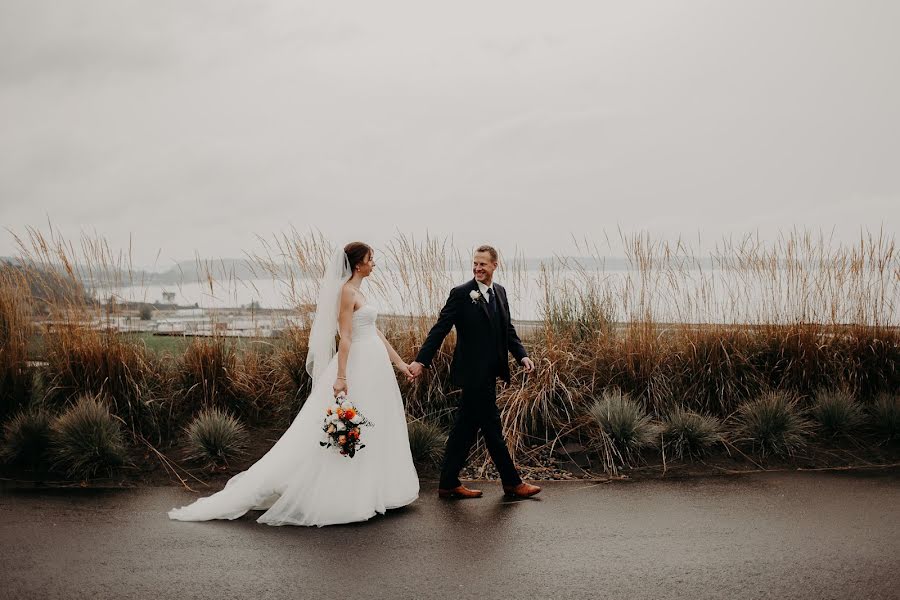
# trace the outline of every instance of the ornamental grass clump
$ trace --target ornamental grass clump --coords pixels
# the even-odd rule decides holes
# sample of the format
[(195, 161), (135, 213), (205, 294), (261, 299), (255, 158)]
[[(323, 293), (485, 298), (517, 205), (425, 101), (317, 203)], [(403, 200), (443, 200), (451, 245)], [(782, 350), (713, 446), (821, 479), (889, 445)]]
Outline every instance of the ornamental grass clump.
[(714, 444), (721, 439), (721, 425), (719, 419), (711, 415), (702, 414), (677, 406), (665, 416), (663, 424), (663, 440), (664, 448), (670, 451), (677, 460), (686, 457), (701, 457)]
[(900, 395), (885, 393), (881, 393), (877, 397), (869, 409), (869, 417), (874, 431), (879, 441), (883, 443), (900, 440)]
[(443, 430), (436, 425), (423, 420), (417, 420), (408, 423), (408, 433), (410, 448), (414, 462), (418, 465), (423, 466), (435, 467), (439, 466), (442, 460), (447, 437)]
[(816, 392), (811, 412), (822, 435), (829, 438), (852, 437), (858, 432), (865, 419), (863, 408), (856, 400), (850, 391), (846, 389), (836, 389), (834, 390), (820, 390)]
[(187, 444), (186, 458), (200, 462), (206, 467), (210, 468), (227, 465), (228, 461), (244, 454), (248, 441), (248, 437), (244, 425), (235, 417), (221, 409), (213, 407), (202, 410), (186, 428)]
[(559, 278), (559, 274), (542, 265), (540, 282), (544, 293), (542, 308), (545, 333), (555, 339), (566, 339), (576, 344), (593, 343), (600, 337), (610, 334), (615, 320), (614, 303), (608, 292), (582, 273), (578, 283)]
[(110, 412), (107, 406), (98, 396), (81, 395), (74, 404), (54, 421), (51, 426), (51, 451), (54, 461), (53, 468), (62, 468), (68, 477), (75, 479), (88, 479), (100, 473), (112, 473), (114, 469), (125, 462), (126, 454), (120, 422)]
[(192, 409), (217, 407), (241, 416), (253, 418), (258, 415), (258, 409), (253, 397), (248, 396), (240, 384), (241, 380), (240, 371), (241, 365), (235, 343), (227, 339), (222, 335), (215, 335), (209, 338), (195, 338), (180, 358), (178, 367), (183, 398), (186, 403), (183, 407)]
[(806, 447), (808, 436), (811, 430), (809, 422), (804, 419), (795, 397), (783, 391), (772, 391), (765, 393), (758, 398), (739, 407), (736, 417), (737, 421), (735, 441), (749, 445), (763, 458), (770, 456), (791, 456)]
[(655, 442), (658, 430), (641, 405), (619, 390), (615, 389), (604, 391), (600, 399), (595, 401), (588, 409), (588, 413), (597, 426), (599, 437), (596, 441), (599, 445), (605, 468), (609, 471), (615, 472), (617, 463), (627, 467), (632, 465), (640, 459), (640, 450), (652, 446)]
[(267, 342), (259, 341), (250, 343), (248, 348), (238, 354), (235, 375), (231, 378), (235, 395), (243, 400), (244, 411), (240, 414), (251, 423), (258, 423), (268, 418), (275, 407), (279, 406), (285, 394), (285, 390), (289, 388), (288, 377), (281, 369), (274, 345)]
[[(741, 402), (756, 395), (760, 389), (760, 376), (754, 367), (751, 360), (754, 335), (751, 331), (713, 324), (701, 329), (677, 328), (669, 336), (669, 345), (663, 348), (660, 369), (670, 381), (671, 395), (664, 395), (657, 406), (660, 413), (666, 413), (671, 399), (681, 399), (687, 408), (719, 416), (726, 415), (734, 411)], [(664, 339), (655, 343), (663, 344)]]
[(276, 405), (275, 411), (279, 419), (287, 425), (291, 423), (303, 406), (311, 391), (312, 385), (312, 379), (307, 371), (306, 364), (308, 350), (309, 328), (291, 327), (285, 329), (282, 334), (283, 343), (276, 348), (274, 358), (279, 371), (285, 379), (285, 392), (280, 403)]
[(3, 444), (0, 448), (0, 459), (9, 464), (31, 468), (39, 468), (46, 465), (48, 461), (51, 436), (51, 417), (47, 411), (37, 408), (20, 411), (3, 425)]
[(101, 331), (79, 324), (69, 323), (44, 336), (45, 355), (47, 360), (47, 403), (54, 406), (64, 406), (74, 397), (81, 395), (102, 396), (109, 405), (112, 413), (123, 419), (126, 429), (136, 438), (142, 435), (160, 441), (168, 430), (167, 415), (170, 393), (163, 360), (147, 350), (144, 344), (111, 331)]
[(27, 345), (31, 327), (30, 323), (31, 299), (22, 270), (4, 262), (0, 262), (0, 422), (26, 404), (30, 373), (27, 367)]
[(583, 411), (583, 388), (578, 380), (579, 360), (577, 354), (564, 344), (554, 343), (535, 349), (531, 356), (538, 368), (522, 380), (522, 384), (507, 386), (499, 393), (497, 402), (502, 411), (501, 418), (503, 430), (513, 446), (524, 451), (526, 440), (549, 442)]

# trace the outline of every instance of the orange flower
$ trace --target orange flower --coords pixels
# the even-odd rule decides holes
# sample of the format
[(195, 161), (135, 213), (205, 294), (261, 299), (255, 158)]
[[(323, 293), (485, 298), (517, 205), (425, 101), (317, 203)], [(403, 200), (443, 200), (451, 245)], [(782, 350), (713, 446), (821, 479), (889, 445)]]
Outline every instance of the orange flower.
[(353, 439), (358, 439), (360, 434), (359, 429), (355, 428), (351, 430), (350, 430), (348, 435)]
[(348, 438), (344, 435), (340, 435), (338, 440), (339, 444), (343, 445), (344, 444), (346, 443), (347, 439)]
[(355, 409), (351, 408), (344, 411), (344, 418), (349, 419), (353, 419), (353, 418), (356, 414)]
[(339, 408), (337, 411), (337, 416), (342, 419), (343, 419), (345, 415), (345, 411), (344, 410)]
[(326, 414), (329, 415), (333, 414), (332, 413), (332, 411), (331, 407), (328, 407), (326, 410)]

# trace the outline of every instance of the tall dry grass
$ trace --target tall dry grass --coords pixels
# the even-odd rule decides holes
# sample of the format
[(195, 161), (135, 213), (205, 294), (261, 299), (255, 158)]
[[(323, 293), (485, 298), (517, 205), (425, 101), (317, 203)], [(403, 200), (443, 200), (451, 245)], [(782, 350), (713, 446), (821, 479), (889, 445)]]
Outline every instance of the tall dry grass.
[[(553, 257), (528, 265), (517, 248), (503, 254), (496, 278), (508, 288), (514, 318), (529, 301), (538, 302), (536, 320), (517, 325), (538, 370), (527, 377), (515, 366), (513, 384), (499, 391), (503, 422), (511, 447), (557, 443), (562, 436), (580, 436), (589, 401), (614, 386), (640, 403), (658, 420), (676, 406), (724, 419), (767, 390), (792, 392), (805, 407), (819, 387), (847, 388), (865, 404), (880, 393), (900, 389), (900, 339), (897, 302), (900, 297), (900, 263), (892, 234), (863, 232), (854, 244), (840, 244), (825, 234), (793, 230), (768, 243), (753, 235), (719, 240), (707, 251), (698, 241), (656, 239), (643, 232), (576, 242), (575, 257)], [(239, 353), (224, 339), (198, 339), (182, 356), (155, 358), (103, 327), (124, 310), (114, 294), (120, 285), (135, 285), (129, 252), (114, 252), (103, 239), (85, 238), (77, 247), (56, 234), (29, 229), (18, 241), (23, 271), (0, 280), (0, 322), (5, 343), (0, 350), (0, 374), (21, 380), (24, 332), (31, 321), (44, 328), (49, 388), (61, 402), (79, 392), (110, 394), (114, 410), (134, 431), (163, 440), (199, 408), (219, 405), (253, 420), (272, 420), (286, 426), (299, 410), (310, 388), (305, 363), (308, 318), (269, 346), (256, 346)], [(469, 251), (444, 238), (399, 235), (375, 251), (378, 267), (364, 289), (385, 315), (378, 323), (402, 357), (412, 360), (452, 287), (469, 278)], [(284, 285), (283, 305), (307, 318), (316, 302), (319, 277), (334, 245), (322, 233), (291, 230), (267, 240), (260, 237), (260, 249), (246, 254), (256, 277), (270, 277)], [(408, 415), (446, 426), (451, 421), (459, 393), (449, 384), (449, 365), (455, 340), (451, 333), (426, 377), (413, 384), (400, 381)], [(235, 285), (234, 275), (197, 258), (209, 291)]]
[(113, 332), (60, 324), (44, 335), (45, 358), (47, 362), (45, 369), (48, 380), (46, 403), (55, 408), (62, 408), (78, 395), (103, 396), (112, 406), (113, 412), (124, 419), (131, 433), (159, 439), (171, 424), (166, 424), (170, 399), (168, 382), (161, 376), (162, 369), (158, 359), (143, 346)]
[(28, 339), (32, 330), (31, 319), (32, 307), (27, 278), (23, 270), (9, 264), (0, 264), (0, 421), (27, 404), (31, 379), (27, 364)]

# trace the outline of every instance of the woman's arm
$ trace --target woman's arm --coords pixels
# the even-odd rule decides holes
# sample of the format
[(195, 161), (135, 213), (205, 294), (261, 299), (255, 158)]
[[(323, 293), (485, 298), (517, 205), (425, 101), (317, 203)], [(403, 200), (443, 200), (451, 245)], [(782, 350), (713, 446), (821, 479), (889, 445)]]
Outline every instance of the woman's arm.
[(355, 302), (355, 293), (349, 286), (344, 285), (341, 295), (338, 322), (338, 326), (340, 338), (338, 348), (338, 365), (337, 376), (333, 388), (335, 398), (341, 392), (347, 393), (346, 368), (352, 337), (352, 321), (353, 309)]
[(378, 334), (385, 346), (391, 361), (399, 371), (410, 377), (412, 375), (409, 371), (408, 366), (392, 346), (380, 330), (376, 329)]

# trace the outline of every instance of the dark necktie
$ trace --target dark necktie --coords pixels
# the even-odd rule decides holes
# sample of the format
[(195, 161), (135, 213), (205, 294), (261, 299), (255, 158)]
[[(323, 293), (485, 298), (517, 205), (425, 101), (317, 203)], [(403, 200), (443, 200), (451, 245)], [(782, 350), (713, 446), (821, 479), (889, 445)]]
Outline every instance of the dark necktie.
[(496, 302), (493, 291), (492, 287), (487, 288), (487, 293), (488, 303), (490, 308), (493, 313), (496, 313)]

